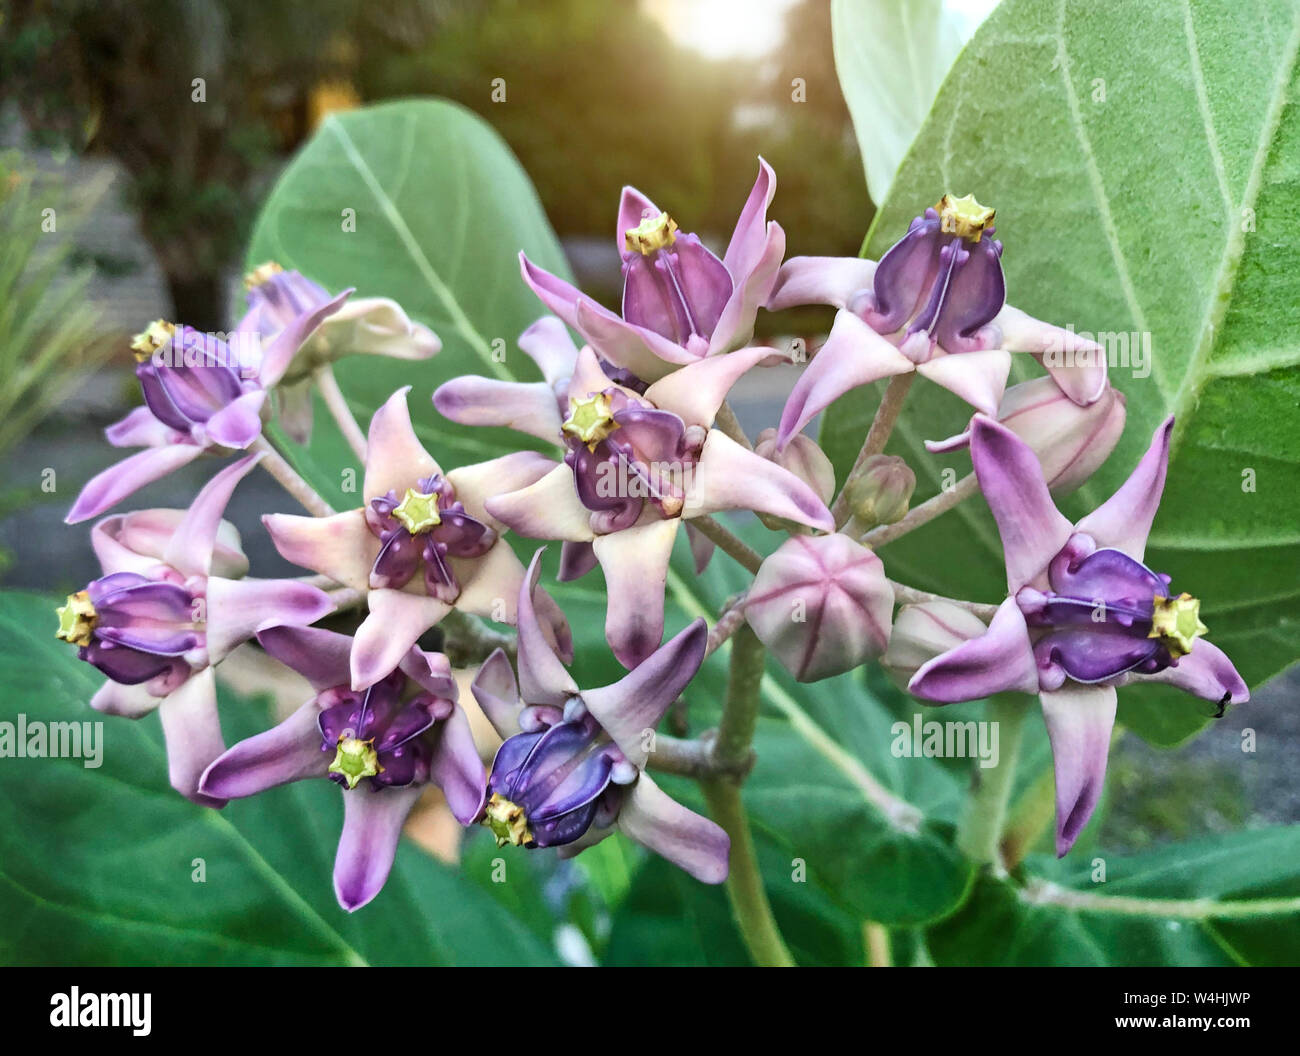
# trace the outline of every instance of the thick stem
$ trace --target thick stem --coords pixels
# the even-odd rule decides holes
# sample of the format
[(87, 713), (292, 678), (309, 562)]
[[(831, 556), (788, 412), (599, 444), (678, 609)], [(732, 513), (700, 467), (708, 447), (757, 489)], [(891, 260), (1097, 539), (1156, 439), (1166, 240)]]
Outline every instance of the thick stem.
[(718, 429), (730, 438), (748, 449), (754, 449), (750, 441), (733, 410), (725, 400), (719, 408), (715, 417), (715, 424)]
[(690, 519), (690, 524), (713, 542), (721, 549), (749, 571), (756, 574), (763, 561), (762, 555), (741, 540), (711, 516), (705, 515)]
[(915, 376), (913, 372), (893, 376), (889, 382), (865, 440), (850, 473), (833, 504), (831, 510), (837, 526), (841, 526), (848, 520), (850, 512), (847, 505), (847, 482), (867, 458), (882, 452), (892, 432)]
[[(703, 791), (714, 819), (728, 834), (731, 842), (729, 874), (725, 884), (733, 914), (755, 963), (761, 966), (794, 966), (794, 961), (780, 933), (764, 889), (747, 816), (742, 803), (739, 780), (731, 776), (719, 776), (703, 781)], [(716, 766), (731, 767), (749, 759), (757, 719), (765, 656), (764, 647), (747, 625), (737, 630), (732, 643), (729, 683), (720, 724), (711, 753)]]
[(1001, 854), (1007, 870), (1014, 870), (1040, 838), (1051, 827), (1055, 814), (1054, 775), (1050, 767), (1025, 791), (1009, 813), (1001, 840)]
[(337, 381), (331, 365), (326, 364), (315, 369), (311, 374), (327, 407), (359, 461), (364, 465), (367, 457), (367, 439), (356, 420)]
[(912, 509), (900, 520), (892, 524), (876, 527), (861, 537), (860, 542), (876, 549), (920, 527), (956, 506), (978, 490), (978, 483), (974, 473), (970, 473), (948, 489)]
[(735, 596), (727, 602), (714, 625), (709, 631), (706, 648), (706, 658), (723, 645), (745, 623), (744, 606), (747, 592)]
[(878, 923), (867, 921), (862, 924), (864, 946), (868, 966), (881, 967), (889, 967), (893, 965), (891, 944), (889, 934), (886, 927)]
[(977, 763), (973, 773), (974, 787), (958, 829), (956, 846), (974, 863), (992, 866), (998, 873), (1006, 870), (1000, 854), (1001, 835), (1016, 770), (1022, 737), (1024, 720), (1032, 705), (1032, 698), (1022, 694), (1000, 694), (990, 699), (986, 715), (987, 721), (995, 723), (998, 734), (998, 759), (996, 765), (986, 768)]
[(259, 453), (263, 455), (259, 465), (278, 481), (292, 497), (314, 516), (323, 517), (331, 516), (336, 512), (293, 468), (263, 435), (258, 437), (248, 448), (249, 453)]
[(712, 729), (693, 739), (686, 739), (656, 733), (653, 748), (648, 756), (648, 767), (653, 770), (701, 780), (726, 776), (735, 781), (742, 781), (752, 767), (755, 757), (751, 749), (746, 758), (734, 763), (724, 763), (714, 755), (717, 732)]

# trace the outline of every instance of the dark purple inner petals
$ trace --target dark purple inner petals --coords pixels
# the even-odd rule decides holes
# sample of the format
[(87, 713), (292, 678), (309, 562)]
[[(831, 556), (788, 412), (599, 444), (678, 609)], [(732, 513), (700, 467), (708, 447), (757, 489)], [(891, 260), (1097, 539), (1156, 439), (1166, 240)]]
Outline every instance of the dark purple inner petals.
[[(425, 691), (407, 699), (409, 683), (405, 675), (397, 670), (365, 691), (356, 692), (340, 686), (332, 692), (342, 700), (321, 712), (318, 723), (322, 738), (322, 752), (335, 752), (341, 739), (348, 738), (369, 742), (377, 757), (381, 772), (369, 778), (373, 787), (399, 787), (426, 778), (432, 748), (421, 735), (434, 726), (437, 700)], [(332, 773), (331, 778), (346, 786), (344, 775)]]

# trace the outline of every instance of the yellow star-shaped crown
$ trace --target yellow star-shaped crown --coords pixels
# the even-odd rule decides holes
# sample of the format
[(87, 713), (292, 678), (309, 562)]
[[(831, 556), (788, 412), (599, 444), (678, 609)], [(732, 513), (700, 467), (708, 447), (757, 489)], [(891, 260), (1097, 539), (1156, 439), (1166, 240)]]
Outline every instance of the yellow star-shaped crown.
[(243, 279), (243, 284), (246, 290), (251, 290), (266, 283), (275, 275), (284, 271), (283, 267), (274, 261), (268, 261), (261, 264), (246, 274)]
[(667, 213), (661, 213), (657, 216), (643, 219), (638, 226), (625, 232), (625, 243), (627, 250), (647, 256), (660, 249), (669, 247), (674, 244), (678, 226)]
[(176, 329), (175, 324), (159, 319), (152, 322), (142, 331), (133, 337), (130, 347), (137, 361), (143, 362), (151, 358), (156, 351), (165, 347), (171, 342)]
[(1197, 637), (1208, 633), (1208, 629), (1199, 618), (1199, 600), (1186, 593), (1173, 598), (1155, 597), (1152, 620), (1152, 629), (1147, 637), (1160, 639), (1174, 659), (1189, 654)]
[(570, 398), (570, 414), (562, 425), (562, 432), (579, 440), (593, 450), (598, 443), (606, 438), (619, 427), (612, 417), (612, 410), (609, 397), (604, 393), (598, 393), (586, 399)]
[(980, 205), (971, 194), (958, 198), (946, 193), (935, 207), (940, 215), (942, 233), (957, 235), (969, 241), (978, 243), (984, 231), (994, 221), (995, 209)]
[(427, 494), (408, 487), (401, 502), (393, 511), (393, 515), (412, 535), (427, 531), (441, 523), (437, 494)]
[(523, 809), (498, 793), (494, 793), (487, 803), (483, 822), (492, 832), (496, 838), (498, 848), (509, 844), (517, 846), (533, 842), (534, 837), (529, 828)]
[(378, 763), (378, 756), (373, 747), (373, 738), (365, 741), (350, 737), (344, 736), (339, 738), (335, 760), (328, 767), (328, 772), (340, 774), (344, 779), (349, 789), (354, 789), (363, 778), (376, 776), (385, 769)]
[(83, 590), (67, 596), (65, 605), (55, 609), (60, 623), (55, 637), (79, 646), (89, 645), (91, 641), (91, 634), (98, 622), (98, 616), (87, 592)]

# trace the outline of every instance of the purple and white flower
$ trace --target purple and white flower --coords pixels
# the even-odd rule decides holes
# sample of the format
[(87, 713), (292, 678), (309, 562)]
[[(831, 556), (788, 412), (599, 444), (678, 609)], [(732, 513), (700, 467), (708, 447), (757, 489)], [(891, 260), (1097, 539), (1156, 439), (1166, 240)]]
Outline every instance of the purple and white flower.
[(453, 815), (463, 824), (471, 824), (483, 805), (485, 774), (446, 657), (411, 648), (394, 669), (362, 691), (352, 689), (350, 675), (351, 638), (322, 629), (278, 626), (260, 629), (257, 638), (269, 654), (307, 678), (316, 694), (276, 727), (238, 743), (212, 762), (202, 777), (202, 791), (220, 801), (247, 797), (273, 787), (308, 778), (328, 778), (340, 786), (344, 796), (344, 821), (334, 867), (334, 887), (340, 906), (351, 912), (365, 905), (380, 892), (390, 872), (405, 819), (428, 784), (442, 788)]
[(102, 712), (136, 718), (158, 709), (167, 744), (171, 782), (178, 791), (199, 803), (221, 807), (222, 801), (197, 791), (202, 770), (224, 750), (212, 668), (265, 622), (310, 624), (335, 608), (323, 590), (295, 581), (240, 578), (248, 567), (233, 526), (220, 519), (234, 487), (259, 459), (254, 455), (222, 469), (200, 492), (189, 510), (146, 510), (102, 520), (92, 528), (91, 541), (105, 574), (68, 598), (60, 613), (59, 638), (77, 645), (79, 658), (97, 667), (108, 679), (91, 700), (91, 706)]
[(785, 234), (778, 224), (765, 218), (777, 184), (770, 166), (760, 158), (759, 175), (741, 213), (722, 260), (709, 251), (696, 235), (680, 232), (675, 221), (634, 188), (624, 187), (618, 215), (617, 243), (623, 262), (624, 283), (621, 315), (610, 311), (562, 279), (538, 267), (520, 253), (523, 278), (548, 308), (588, 341), (602, 358), (650, 382), (684, 365), (739, 348), (751, 340), (756, 313), (771, 292), (785, 249)]
[(1149, 448), (1127, 481), (1104, 503), (1073, 525), (1053, 505), (1043, 472), (1031, 449), (1007, 427), (977, 415), (971, 427), (971, 450), (977, 479), (997, 522), (1004, 548), (1009, 593), (985, 632), (924, 663), (910, 680), (909, 691), (922, 699), (942, 703), (976, 699), (1007, 690), (1039, 694), (1052, 745), (1056, 771), (1057, 853), (1065, 855), (1090, 817), (1101, 794), (1116, 706), (1116, 687), (1131, 681), (1160, 681), (1221, 705), (1248, 700), (1248, 688), (1225, 653), (1200, 636), (1206, 633), (1196, 597), (1171, 590), (1170, 578), (1143, 564), (1145, 547), (1165, 483), (1173, 417), (1160, 424)]
[(872, 382), (914, 371), (949, 390), (985, 414), (995, 415), (1009, 375), (1013, 351), (1034, 354), (1073, 402), (1087, 406), (1101, 397), (1106, 385), (1106, 364), (1103, 349), (1005, 304), (1005, 284), (1001, 264), (1002, 244), (994, 239), (993, 212), (968, 197), (947, 196), (913, 221), (907, 233), (877, 262), (855, 258), (797, 257), (784, 264), (765, 306), (772, 311), (804, 304), (827, 304), (840, 308), (828, 337), (796, 383), (782, 415), (779, 435), (782, 446), (817, 414), (847, 392)]
[[(514, 602), (525, 569), (501, 536), (505, 526), (484, 508), (488, 496), (529, 486), (549, 471), (553, 463), (534, 452), (519, 452), (445, 473), (419, 441), (411, 424), (405, 388), (395, 393), (374, 415), (370, 424), (362, 507), (323, 518), (277, 514), (262, 518), (278, 550), (287, 560), (326, 575), (367, 595), (369, 615), (356, 633), (352, 662), (352, 686), (360, 691), (392, 671), (421, 635), (453, 609), (513, 624)], [(547, 609), (555, 639), (565, 653), (571, 649), (567, 625), (552, 602)]]
[(499, 845), (514, 844), (530, 848), (557, 847), (561, 856), (571, 856), (618, 830), (707, 883), (721, 883), (727, 876), (730, 840), (719, 826), (676, 803), (644, 771), (653, 747), (654, 727), (697, 671), (704, 658), (707, 639), (706, 621), (699, 619), (655, 651), (619, 682), (597, 689), (581, 691), (546, 640), (532, 604), (539, 568), (540, 549), (534, 556), (518, 599), (518, 681), (505, 653), (498, 648), (482, 666), (471, 687), (477, 701), (504, 740), (493, 762), (482, 821), (495, 833)]

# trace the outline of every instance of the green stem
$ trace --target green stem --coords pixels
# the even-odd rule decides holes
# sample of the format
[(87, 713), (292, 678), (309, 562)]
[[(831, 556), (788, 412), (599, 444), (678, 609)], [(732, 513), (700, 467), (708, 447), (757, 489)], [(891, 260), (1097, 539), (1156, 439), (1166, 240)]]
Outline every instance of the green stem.
[(832, 505), (831, 511), (837, 526), (842, 526), (849, 518), (850, 512), (847, 503), (847, 484), (854, 472), (870, 457), (882, 452), (893, 430), (915, 376), (914, 371), (892, 377), (886, 389), (867, 436), (843, 487)]
[(950, 489), (943, 491), (910, 510), (905, 516), (895, 523), (875, 527), (859, 538), (861, 542), (876, 549), (903, 536), (927, 523), (956, 506), (978, 490), (978, 482), (973, 472), (956, 482)]
[(326, 364), (312, 371), (312, 377), (328, 409), (335, 420), (357, 459), (364, 465), (367, 457), (367, 438), (357, 422), (337, 381), (331, 365)]
[(745, 543), (712, 517), (708, 515), (691, 518), (689, 523), (750, 572), (756, 574), (763, 561), (763, 556)]
[[(739, 779), (724, 775), (707, 779), (701, 784), (713, 818), (728, 834), (731, 842), (729, 875), (725, 887), (739, 930), (756, 964), (760, 966), (795, 966), (794, 960), (781, 936), (764, 889), (748, 819), (741, 798)], [(765, 663), (765, 649), (748, 626), (740, 627), (731, 644), (730, 675), (722, 716), (712, 750), (716, 764), (725, 769), (744, 764), (750, 757), (759, 708), (760, 690)]]
[(997, 724), (999, 744), (999, 758), (996, 766), (985, 768), (977, 764), (974, 771), (974, 788), (957, 832), (957, 847), (972, 861), (981, 865), (990, 865), (999, 872), (1004, 869), (999, 848), (1002, 830), (1012, 789), (1022, 738), (1024, 720), (1032, 705), (1032, 698), (1022, 694), (1005, 694), (991, 698), (986, 714), (986, 720)]
[(1021, 796), (1009, 813), (1001, 840), (1001, 853), (1007, 869), (1014, 870), (1052, 824), (1055, 814), (1055, 784), (1053, 771), (1048, 767)]
[(330, 517), (336, 512), (297, 472), (264, 435), (258, 437), (247, 449), (250, 454), (261, 453), (263, 457), (259, 465), (280, 483), (290, 495), (315, 517)]

